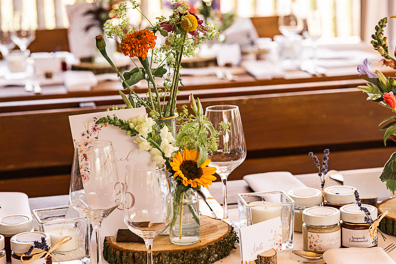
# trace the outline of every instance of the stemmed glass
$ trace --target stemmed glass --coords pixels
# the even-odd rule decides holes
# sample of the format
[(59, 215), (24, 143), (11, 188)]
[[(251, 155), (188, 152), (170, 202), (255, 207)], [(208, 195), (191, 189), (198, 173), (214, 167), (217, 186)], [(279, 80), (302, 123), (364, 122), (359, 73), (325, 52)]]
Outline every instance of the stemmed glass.
[(13, 42), (19, 47), (22, 52), (25, 52), (30, 43), (35, 39), (35, 31), (33, 28), (31, 21), (29, 21), (29, 16), (25, 15), (20, 11), (15, 11), (14, 14), (13, 24), (14, 26), (14, 31), (12, 35), (11, 36)]
[(7, 30), (0, 30), (0, 52), (2, 53), (3, 57), (7, 57), (7, 56), (12, 48), (13, 49), (15, 46), (15, 45), (11, 38), (12, 34), (12, 32)]
[(279, 16), (279, 20), (278, 23), (279, 27), (279, 31), (286, 37), (289, 39), (293, 39), (302, 32), (303, 28), (303, 22), (301, 18), (298, 14), (296, 5), (292, 5), (291, 11), (287, 14), (283, 14)]
[(119, 181), (114, 151), (111, 142), (100, 140), (95, 140), (75, 147), (74, 158), (72, 168), (69, 197), (70, 203), (74, 208), (91, 221), (96, 238), (96, 263), (101, 263), (102, 243), (100, 232), (102, 221), (115, 209), (122, 203), (122, 197), (114, 187)]
[(307, 30), (303, 32), (304, 37), (309, 38), (310, 38), (312, 42), (313, 54), (313, 60), (316, 61), (317, 57), (317, 43), (318, 39), (322, 36), (322, 24), (321, 17), (320, 13), (318, 9), (314, 9), (316, 10), (310, 10), (307, 15), (306, 21), (307, 25)]
[(228, 219), (227, 200), (227, 179), (230, 173), (236, 168), (245, 160), (247, 151), (240, 113), (238, 106), (230, 105), (214, 105), (206, 108), (206, 116), (212, 123), (216, 130), (220, 131), (223, 124), (228, 124), (228, 126), (219, 137), (219, 141), (217, 150), (210, 154), (208, 157), (211, 161), (211, 165), (217, 168), (217, 172), (220, 176), (223, 183), (223, 219)]
[(166, 229), (170, 224), (172, 216), (172, 205), (170, 189), (166, 174), (165, 167), (151, 170), (142, 170), (135, 165), (131, 164), (127, 166), (127, 172), (124, 193), (125, 200), (124, 207), (124, 221), (130, 230), (139, 236), (144, 239), (147, 249), (147, 264), (154, 263), (152, 253), (153, 241), (155, 237)]

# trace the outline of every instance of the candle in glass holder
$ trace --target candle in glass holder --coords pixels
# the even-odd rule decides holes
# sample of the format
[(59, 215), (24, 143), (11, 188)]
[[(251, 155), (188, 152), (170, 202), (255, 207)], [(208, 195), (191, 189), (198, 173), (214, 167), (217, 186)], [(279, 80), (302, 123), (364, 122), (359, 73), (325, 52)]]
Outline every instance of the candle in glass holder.
[(249, 205), (251, 209), (251, 214), (252, 224), (254, 224), (268, 220), (278, 217), (281, 217), (282, 211), (282, 206), (278, 204), (267, 202), (259, 201), (255, 201), (257, 202), (251, 202)]
[(56, 225), (52, 227), (49, 227), (46, 231), (50, 236), (52, 246), (54, 245), (63, 238), (69, 235), (72, 239), (59, 247), (54, 251), (57, 252), (62, 252), (71, 251), (77, 249), (79, 246), (79, 236), (80, 232), (79, 229), (69, 225)]

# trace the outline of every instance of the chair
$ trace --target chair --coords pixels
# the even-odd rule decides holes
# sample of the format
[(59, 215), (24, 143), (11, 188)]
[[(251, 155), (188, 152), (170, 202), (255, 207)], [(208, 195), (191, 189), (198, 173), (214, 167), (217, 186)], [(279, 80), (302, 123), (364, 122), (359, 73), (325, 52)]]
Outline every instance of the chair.
[(272, 38), (272, 40), (275, 35), (281, 35), (281, 33), (279, 30), (278, 22), (279, 20), (279, 16), (270, 16), (266, 17), (251, 17), (251, 20), (257, 31), (259, 37), (262, 38)]

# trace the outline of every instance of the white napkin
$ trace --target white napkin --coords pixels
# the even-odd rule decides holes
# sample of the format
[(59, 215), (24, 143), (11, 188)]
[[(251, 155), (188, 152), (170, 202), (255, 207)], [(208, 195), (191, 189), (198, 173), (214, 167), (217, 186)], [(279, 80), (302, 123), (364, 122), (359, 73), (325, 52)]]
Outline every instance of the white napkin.
[(252, 22), (250, 18), (238, 18), (231, 26), (224, 31), (224, 35), (226, 39), (226, 43), (228, 44), (232, 44), (236, 43), (242, 45), (247, 44), (251, 44), (251, 42), (256, 40), (258, 39), (258, 35), (257, 31)]
[(64, 76), (64, 80), (65, 86), (66, 87), (68, 91), (89, 91), (92, 87), (97, 85), (99, 83), (98, 82), (95, 76), (92, 72), (88, 71), (67, 71)]
[(389, 255), (385, 253), (384, 249), (377, 247), (373, 248), (347, 248), (331, 249), (326, 251), (323, 256), (324, 260), (328, 264), (350, 264), (354, 263), (365, 264), (393, 264), (395, 263)]
[(280, 78), (284, 77), (284, 72), (281, 66), (282, 65), (277, 65), (269, 62), (267, 61), (247, 61), (243, 63), (242, 64), (243, 68), (250, 74), (256, 78), (257, 79), (265, 79)]
[(278, 190), (287, 192), (292, 189), (297, 188), (303, 188), (308, 187), (304, 184), (293, 175), (289, 172), (269, 172), (267, 173), (261, 173), (243, 176), (245, 177), (243, 178), (255, 192), (271, 191)]

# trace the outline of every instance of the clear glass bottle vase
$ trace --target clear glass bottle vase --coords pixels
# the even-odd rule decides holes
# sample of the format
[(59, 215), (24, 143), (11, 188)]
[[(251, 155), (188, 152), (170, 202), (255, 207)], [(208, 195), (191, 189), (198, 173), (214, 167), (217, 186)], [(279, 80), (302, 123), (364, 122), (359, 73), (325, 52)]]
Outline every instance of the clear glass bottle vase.
[(173, 217), (170, 228), (170, 240), (173, 244), (180, 245), (191, 245), (197, 243), (200, 239), (200, 224), (199, 203), (197, 191), (191, 188), (188, 188), (181, 184), (180, 184), (174, 189), (173, 202)]

